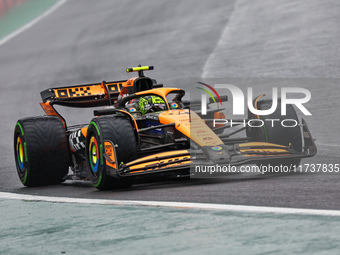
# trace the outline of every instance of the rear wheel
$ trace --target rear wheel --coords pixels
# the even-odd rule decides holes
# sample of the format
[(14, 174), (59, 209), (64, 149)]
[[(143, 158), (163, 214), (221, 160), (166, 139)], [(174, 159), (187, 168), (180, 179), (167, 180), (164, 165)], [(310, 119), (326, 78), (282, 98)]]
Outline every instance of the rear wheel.
[(32, 117), (21, 119), (17, 122), (14, 132), (14, 152), (16, 165), (18, 174), (21, 181), (24, 185), (30, 187), (56, 184), (61, 183), (68, 172), (69, 164), (69, 159), (70, 153), (65, 129), (63, 123), (58, 117), (48, 116), (41, 116), (39, 117)]
[[(285, 117), (281, 115), (281, 101), (279, 99), (277, 108), (273, 114), (267, 115), (262, 115), (258, 118), (264, 122), (263, 127), (253, 127), (247, 129), (247, 136), (252, 138), (254, 141), (267, 142), (287, 146), (291, 146), (294, 150), (298, 152), (302, 152), (302, 139), (300, 126), (295, 124), (298, 124), (299, 122), (295, 109), (292, 105), (287, 105), (286, 113)], [(291, 167), (296, 166), (300, 164), (301, 159), (297, 158), (292, 159), (288, 159), (272, 160), (257, 163), (258, 166), (263, 165), (281, 166), (280, 165)], [(265, 99), (258, 102), (258, 110), (267, 110), (271, 108), (272, 104), (272, 100)], [(253, 115), (252, 113), (248, 113), (248, 119), (257, 119), (257, 116)], [(284, 120), (284, 126), (292, 126), (297, 125), (294, 127), (285, 127), (280, 123)], [(275, 120), (274, 122), (271, 120)]]
[(104, 141), (110, 141), (114, 144), (117, 155), (116, 162), (116, 166), (118, 166), (122, 163), (126, 163), (137, 158), (137, 150), (136, 139), (134, 131), (130, 121), (125, 116), (100, 116), (92, 120), (89, 126), (86, 139), (86, 159), (88, 167), (89, 175), (94, 186), (100, 190), (104, 190), (130, 187), (132, 184), (131, 180), (116, 178), (108, 174), (106, 168), (106, 161), (104, 157)]

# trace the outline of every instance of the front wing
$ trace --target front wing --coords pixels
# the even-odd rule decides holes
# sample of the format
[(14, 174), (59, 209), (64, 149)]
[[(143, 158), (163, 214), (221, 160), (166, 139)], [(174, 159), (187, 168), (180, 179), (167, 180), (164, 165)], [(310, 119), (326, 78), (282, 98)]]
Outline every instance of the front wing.
[(233, 145), (225, 146), (230, 157), (217, 162), (213, 160), (202, 150), (178, 150), (159, 153), (144, 157), (119, 166), (117, 170), (116, 165), (112, 157), (112, 161), (107, 157), (108, 174), (117, 177), (124, 177), (171, 171), (175, 171), (188, 168), (191, 166), (199, 165), (216, 164), (216, 163), (234, 166), (246, 164), (255, 164), (258, 162), (270, 161), (279, 159), (305, 158), (314, 156), (317, 152), (317, 148), (305, 121), (302, 119), (304, 146), (303, 152), (298, 152), (287, 146), (280, 145), (263, 142), (259, 142), (237, 143)]

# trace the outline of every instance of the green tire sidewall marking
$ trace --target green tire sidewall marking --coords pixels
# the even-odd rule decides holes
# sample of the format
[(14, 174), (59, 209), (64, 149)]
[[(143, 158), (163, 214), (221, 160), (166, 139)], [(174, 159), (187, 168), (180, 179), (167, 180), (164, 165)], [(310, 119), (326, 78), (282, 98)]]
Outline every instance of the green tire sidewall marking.
[(26, 142), (24, 142), (24, 150), (25, 158), (25, 162), (28, 162), (28, 158), (27, 147)]
[(94, 186), (97, 187), (101, 184), (102, 177), (102, 173), (101, 172), (98, 180), (96, 183), (93, 183)]
[(24, 132), (22, 127), (20, 123), (18, 121), (16, 125), (19, 126), (19, 127), (21, 131), (22, 136), (24, 136)]
[(25, 184), (27, 180), (28, 172), (25, 167), (25, 172), (24, 179), (22, 181), (23, 184)]
[(91, 124), (94, 125), (97, 131), (97, 134), (100, 135), (100, 132), (98, 127), (96, 123), (92, 121), (90, 122), (90, 126)]
[(103, 147), (101, 143), (100, 146), (100, 163), (103, 167), (104, 164), (103, 157)]

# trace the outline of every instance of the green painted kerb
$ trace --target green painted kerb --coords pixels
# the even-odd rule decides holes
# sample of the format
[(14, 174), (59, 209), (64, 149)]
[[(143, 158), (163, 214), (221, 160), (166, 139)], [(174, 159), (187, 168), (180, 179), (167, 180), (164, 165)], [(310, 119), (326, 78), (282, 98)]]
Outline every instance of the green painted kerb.
[(44, 13), (59, 1), (57, 0), (30, 0), (25, 2), (10, 9), (0, 20), (0, 40), (10, 34), (19, 29), (30, 22)]

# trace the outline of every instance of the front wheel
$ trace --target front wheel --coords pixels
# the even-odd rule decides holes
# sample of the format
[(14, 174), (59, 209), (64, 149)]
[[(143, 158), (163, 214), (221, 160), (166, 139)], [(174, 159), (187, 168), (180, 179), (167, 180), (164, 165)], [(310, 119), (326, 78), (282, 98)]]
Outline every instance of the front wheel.
[(114, 145), (117, 154), (116, 163), (116, 167), (123, 163), (126, 163), (137, 158), (137, 150), (136, 139), (134, 131), (130, 121), (125, 116), (100, 116), (92, 120), (88, 128), (86, 140), (86, 160), (90, 177), (93, 185), (100, 190), (104, 190), (130, 187), (132, 184), (131, 180), (113, 177), (108, 174), (107, 169), (107, 163), (104, 155), (105, 151), (104, 142), (109, 141)]

